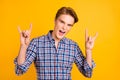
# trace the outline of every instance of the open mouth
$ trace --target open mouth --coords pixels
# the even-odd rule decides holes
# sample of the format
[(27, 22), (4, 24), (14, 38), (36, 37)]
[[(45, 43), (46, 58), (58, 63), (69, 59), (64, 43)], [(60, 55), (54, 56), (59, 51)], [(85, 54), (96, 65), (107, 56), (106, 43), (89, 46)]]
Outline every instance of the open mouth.
[(65, 32), (66, 31), (59, 30), (60, 33), (64, 34)]
[(62, 36), (65, 34), (65, 31), (59, 30), (59, 35)]

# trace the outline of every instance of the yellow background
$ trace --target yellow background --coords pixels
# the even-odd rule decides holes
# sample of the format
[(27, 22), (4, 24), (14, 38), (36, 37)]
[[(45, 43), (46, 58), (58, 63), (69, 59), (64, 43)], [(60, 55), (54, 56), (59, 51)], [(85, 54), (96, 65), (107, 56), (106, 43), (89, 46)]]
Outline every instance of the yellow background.
[(72, 39), (77, 42), (83, 51), (84, 53), (84, 38), (85, 28), (87, 28), (89, 32), (89, 34), (93, 36), (97, 31), (99, 34), (95, 42), (95, 45), (93, 51), (93, 58), (96, 63), (96, 67), (94, 68), (93, 75), (91, 79), (86, 78), (80, 73), (75, 65), (73, 66), (72, 73), (72, 80), (120, 80), (119, 76), (120, 74), (120, 59), (120, 53), (119, 48), (120, 50), (119, 44), (120, 46), (120, 40), (119, 36), (120, 32), (120, 1), (114, 0), (0, 0), (0, 79), (3, 80), (35, 80), (36, 78), (36, 74), (35, 69), (33, 64), (31, 65), (29, 71), (28, 69), (27, 73), (21, 76), (16, 76), (14, 70), (14, 65), (13, 61), (14, 59), (18, 54), (20, 43), (18, 30), (17, 32), (17, 26), (20, 25), (22, 30), (27, 29), (29, 28), (29, 24), (32, 23), (33, 25), (32, 33), (31, 34), (31, 38), (32, 38), (45, 34), (47, 34), (50, 29), (53, 29), (54, 25), (54, 19), (56, 12), (60, 7), (65, 6), (69, 6), (73, 8), (75, 10), (79, 17), (79, 23), (75, 24), (71, 31), (68, 33), (67, 37)]

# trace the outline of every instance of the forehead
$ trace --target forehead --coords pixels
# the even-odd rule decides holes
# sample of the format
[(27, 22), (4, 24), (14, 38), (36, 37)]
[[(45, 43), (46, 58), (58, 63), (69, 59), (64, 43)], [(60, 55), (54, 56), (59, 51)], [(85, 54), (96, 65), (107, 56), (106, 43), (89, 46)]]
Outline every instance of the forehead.
[(74, 23), (74, 19), (71, 15), (67, 14), (61, 14), (57, 19), (64, 21), (66, 23), (73, 24)]

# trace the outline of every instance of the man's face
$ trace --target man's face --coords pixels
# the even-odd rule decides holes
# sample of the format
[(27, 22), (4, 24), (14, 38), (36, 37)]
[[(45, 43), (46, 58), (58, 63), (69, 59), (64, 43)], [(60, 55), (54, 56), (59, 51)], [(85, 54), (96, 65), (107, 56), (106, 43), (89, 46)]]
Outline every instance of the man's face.
[(74, 18), (70, 15), (65, 14), (61, 14), (55, 21), (55, 25), (53, 33), (55, 39), (60, 40), (69, 32), (71, 28), (74, 24)]

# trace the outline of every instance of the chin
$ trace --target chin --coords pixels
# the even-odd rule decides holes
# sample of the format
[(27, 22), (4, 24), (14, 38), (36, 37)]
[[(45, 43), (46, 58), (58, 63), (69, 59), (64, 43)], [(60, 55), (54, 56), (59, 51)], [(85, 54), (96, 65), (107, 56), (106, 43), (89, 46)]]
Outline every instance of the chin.
[(57, 33), (56, 37), (59, 41), (60, 40), (64, 38), (65, 36), (65, 34), (61, 36), (58, 34)]
[(60, 40), (65, 37), (63, 36), (58, 36), (57, 38)]

